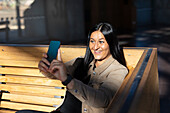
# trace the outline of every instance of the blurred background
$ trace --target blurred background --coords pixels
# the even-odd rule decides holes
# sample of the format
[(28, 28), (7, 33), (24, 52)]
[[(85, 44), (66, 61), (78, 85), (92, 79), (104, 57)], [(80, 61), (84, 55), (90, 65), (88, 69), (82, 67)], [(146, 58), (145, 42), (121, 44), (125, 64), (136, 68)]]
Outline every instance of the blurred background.
[(63, 45), (86, 45), (88, 31), (91, 27), (100, 22), (108, 22), (112, 24), (117, 31), (117, 35), (119, 40), (120, 45), (126, 47), (154, 47), (158, 48), (158, 57), (159, 79), (160, 103), (161, 113), (169, 113), (170, 107), (170, 89), (169, 91), (170, 83), (170, 0), (0, 0), (0, 44), (48, 44), (52, 40), (60, 40)]

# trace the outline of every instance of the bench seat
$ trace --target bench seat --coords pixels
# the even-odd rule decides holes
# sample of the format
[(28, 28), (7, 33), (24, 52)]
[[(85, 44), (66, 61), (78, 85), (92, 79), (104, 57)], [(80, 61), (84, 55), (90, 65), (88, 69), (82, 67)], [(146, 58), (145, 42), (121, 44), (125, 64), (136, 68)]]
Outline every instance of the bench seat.
[[(38, 63), (42, 56), (42, 53), (46, 53), (49, 45), (30, 45), (12, 44), (10, 45), (0, 45), (0, 95), (0, 113), (13, 113), (18, 110), (25, 109), (44, 111), (48, 112), (53, 110), (59, 107), (63, 103), (66, 91), (66, 87), (62, 85), (60, 81), (56, 80), (49, 79), (45, 77), (39, 72), (38, 67)], [(153, 111), (153, 107), (158, 107), (153, 113), (159, 113), (159, 98), (158, 83), (157, 64), (156, 49), (152, 49), (153, 51), (148, 55), (150, 59), (147, 63), (147, 67), (143, 73), (140, 84), (137, 84), (137, 90), (134, 90), (135, 98), (131, 100), (129, 105), (133, 106), (132, 108), (139, 108), (141, 112), (131, 108), (131, 106), (129, 107), (126, 101), (129, 99), (130, 91), (134, 83), (136, 75), (140, 72), (142, 66), (146, 56), (150, 48), (124, 48), (125, 60), (126, 58), (128, 69), (129, 69), (129, 73), (124, 80), (122, 85), (114, 97), (110, 105), (108, 110), (105, 112), (110, 113), (121, 113), (125, 112), (120, 110), (125, 108), (123, 107), (127, 105), (126, 112), (129, 113), (142, 113), (144, 107), (145, 113), (150, 113), (150, 111)], [(63, 61), (66, 62), (72, 59), (80, 56), (84, 56), (86, 47), (84, 46), (70, 46), (72, 45), (67, 46), (61, 45), (61, 53)], [(152, 107), (148, 105), (142, 107), (143, 102), (149, 102), (143, 98), (145, 97), (151, 101)], [(149, 88), (155, 84), (154, 94), (146, 89)], [(157, 100), (154, 103), (151, 99)], [(140, 100), (141, 97), (145, 101)], [(151, 74), (153, 79), (150, 78)], [(144, 96), (141, 96), (142, 93)], [(153, 71), (155, 68), (155, 72)]]

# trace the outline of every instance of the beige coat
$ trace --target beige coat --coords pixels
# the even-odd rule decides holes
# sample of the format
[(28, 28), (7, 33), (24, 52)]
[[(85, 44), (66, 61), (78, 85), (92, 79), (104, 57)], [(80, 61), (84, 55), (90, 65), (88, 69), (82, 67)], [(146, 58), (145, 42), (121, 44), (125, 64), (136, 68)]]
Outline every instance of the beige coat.
[[(91, 75), (91, 77), (88, 85), (86, 85), (80, 81), (76, 79), (74, 79), (74, 84), (75, 82), (73, 89), (69, 90), (67, 90), (71, 93), (82, 102), (82, 113), (104, 113), (106, 110), (110, 102), (114, 95), (121, 85), (121, 84), (123, 81), (128, 72), (127, 68), (122, 65), (116, 60), (111, 56), (101, 65), (97, 67), (93, 70), (94, 65), (94, 61), (93, 60), (90, 64), (90, 68), (88, 72), (88, 75)], [(66, 63), (67, 66), (72, 64), (74, 62), (72, 61), (68, 63)]]

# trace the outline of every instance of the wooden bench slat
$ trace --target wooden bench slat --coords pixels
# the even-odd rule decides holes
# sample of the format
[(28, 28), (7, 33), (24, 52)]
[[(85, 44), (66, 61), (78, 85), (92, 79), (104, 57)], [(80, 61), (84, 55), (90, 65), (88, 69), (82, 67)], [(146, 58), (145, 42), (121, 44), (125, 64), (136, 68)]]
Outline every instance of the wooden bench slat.
[(39, 61), (23, 61), (9, 60), (0, 60), (0, 66), (11, 66), (24, 67), (30, 67), (37, 68), (38, 66)]
[(25, 52), (38, 52), (38, 53), (40, 52), (44, 53), (42, 52), (47, 52), (48, 48), (48, 45), (44, 45), (45, 47), (42, 46), (38, 47), (34, 46), (36, 47), (30, 46), (32, 47), (27, 46), (29, 47), (19, 46), (0, 46), (0, 50), (3, 52), (22, 52), (20, 53)]
[(16, 83), (23, 84), (38, 85), (44, 85), (51, 86), (66, 87), (62, 85), (61, 81), (57, 80), (54, 80), (46, 78), (31, 77), (17, 76), (13, 76), (7, 75), (5, 76), (0, 76), (0, 82), (5, 82)]
[[(0, 50), (6, 52), (36, 52), (40, 53), (38, 52), (42, 53), (47, 52), (48, 48), (48, 45), (28, 45), (28, 46), (24, 44), (25, 45), (20, 44), (20, 46), (15, 46), (15, 44), (13, 45), (6, 46), (4, 45), (0, 46)], [(68, 45), (70, 46), (65, 45), (61, 45), (61, 47), (60, 45), (61, 51), (68, 52), (80, 53), (79, 54), (79, 56), (82, 52), (83, 50), (85, 53), (86, 46), (82, 46)]]
[(38, 86), (29, 85), (15, 84), (0, 84), (1, 90), (7, 91), (11, 92), (9, 91), (23, 92), (27, 93), (31, 95), (31, 93), (39, 95), (43, 94), (41, 95), (54, 95), (54, 94), (58, 96), (65, 96), (65, 93), (66, 89), (57, 89), (54, 87), (50, 87), (46, 88), (48, 87)]
[[(28, 47), (4, 47), (4, 48), (0, 46), (0, 51), (1, 49), (0, 54), (1, 54), (0, 59), (6, 60), (4, 59), (11, 60), (26, 60), (30, 59), (28, 60), (39, 61), (42, 57), (42, 53), (46, 53), (46, 52), (48, 48), (41, 49), (37, 47), (38, 48), (30, 47), (32, 48)], [(70, 60), (80, 56), (84, 56), (85, 52), (85, 48), (62, 48), (61, 46), (61, 53), (63, 61), (64, 62), (66, 62)], [(22, 53), (22, 57), (21, 55)]]
[[(16, 61), (14, 62), (17, 62), (16, 60), (20, 59), (19, 60), (18, 62), (21, 62), (22, 59), (24, 61), (22, 62), (27, 62), (26, 59), (33, 60), (30, 62), (34, 62), (38, 63), (36, 64), (37, 66), (40, 59), (41, 59), (42, 55), (42, 53), (25, 52), (21, 53), (27, 58), (25, 58), (22, 56), (19, 55), (21, 54), (19, 51), (17, 55), (16, 53), (11, 55), (11, 52), (10, 55), (9, 55), (6, 53), (5, 55), (1, 54), (0, 59), (2, 58), (3, 59), (9, 59), (7, 60), (12, 59)], [(125, 58), (126, 58), (128, 66), (132, 66), (135, 67), (141, 56), (144, 51), (145, 50), (139, 49), (133, 50), (133, 51), (130, 49), (124, 49)], [(76, 48), (61, 48), (63, 61), (66, 62), (74, 58), (81, 56), (83, 56), (85, 51), (85, 48), (83, 48), (80, 50), (78, 52), (78, 49), (76, 53), (75, 50), (74, 51), (73, 53), (72, 50), (73, 49), (74, 49)], [(69, 53), (73, 55), (66, 54), (64, 53)], [(11, 56), (9, 57), (7, 56)], [(33, 65), (35, 66), (35, 64)]]
[(16, 110), (29, 109), (33, 110), (44, 111), (49, 112), (56, 109), (57, 108), (46, 106), (32, 105), (31, 104), (17, 103), (5, 101), (2, 101), (1, 104), (1, 108), (8, 108)]
[[(47, 94), (42, 94), (32, 93), (22, 92), (14, 91), (10, 91), (10, 94), (25, 95), (30, 96), (36, 96), (43, 97), (54, 98), (55, 96), (54, 95), (56, 94), (51, 95)], [(56, 98), (60, 98), (64, 99), (62, 95), (62, 97), (60, 96), (56, 96)], [(4, 91), (3, 93), (5, 93)]]
[(2, 99), (4, 99), (17, 102), (28, 103), (32, 103), (42, 105), (47, 105), (51, 106), (56, 105), (60, 105), (63, 101), (63, 99), (59, 98), (53, 98), (45, 97), (33, 96), (25, 95), (17, 94), (3, 93), (2, 95)]
[(22, 68), (8, 67), (0, 67), (0, 74), (7, 74), (20, 75), (35, 76), (44, 77), (44, 75), (40, 73), (38, 69), (30, 68)]
[(77, 57), (84, 56), (85, 54), (86, 48), (61, 48), (61, 54), (63, 61), (63, 62), (67, 62)]
[[(39, 53), (43, 53), (47, 51), (48, 50), (48, 46), (46, 47), (16, 47), (4, 46), (0, 46), (0, 50), (4, 49), (3, 50), (3, 51), (8, 52), (17, 52), (21, 54), (26, 53), (32, 54), (35, 53), (35, 54)], [(61, 51), (62, 57), (64, 62), (66, 62), (70, 60), (79, 56), (83, 56), (85, 52), (85, 47), (80, 48), (62, 47), (61, 46)], [(141, 56), (144, 51), (143, 49), (133, 49), (133, 51), (130, 50), (132, 49), (124, 49), (125, 58), (126, 58), (128, 66), (129, 65), (135, 67)], [(39, 56), (39, 59), (41, 59), (42, 54), (38, 55), (34, 55), (37, 57)], [(17, 61), (18, 58), (19, 57), (15, 57)], [(66, 54), (66, 53), (70, 53), (71, 54)], [(5, 58), (7, 57), (5, 56), (4, 56)], [(133, 56), (133, 60), (132, 58)]]
[(17, 111), (7, 110), (0, 110), (0, 113), (15, 113)]
[(17, 52), (19, 53), (13, 52), (0, 52), (1, 56), (0, 54), (0, 59), (5, 60), (5, 59), (8, 60), (16, 60), (21, 61), (19, 60), (24, 61), (37, 61), (41, 59), (42, 55), (43, 54), (38, 52), (38, 53), (33, 52), (35, 53), (31, 52), (22, 52), (24, 53)]
[[(130, 49), (125, 49), (124, 51), (125, 57), (127, 61), (127, 65), (130, 66), (131, 66), (135, 67), (137, 64), (141, 56), (144, 51), (145, 50), (138, 49), (140, 50), (133, 50), (133, 51)], [(0, 60), (0, 65), (5, 66), (17, 66), (32, 67), (38, 67), (38, 63), (41, 58), (40, 57), (37, 61), (37, 58), (35, 61), (35, 59), (32, 61), (21, 61), (21, 59), (17, 61), (15, 60), (17, 59), (11, 60)], [(66, 51), (63, 53), (62, 52), (62, 57), (64, 62), (66, 62), (76, 57), (81, 56), (79, 55), (75, 55), (75, 57), (66, 56), (64, 55)], [(41, 57), (41, 55), (39, 56)], [(25, 58), (24, 60), (26, 60)]]

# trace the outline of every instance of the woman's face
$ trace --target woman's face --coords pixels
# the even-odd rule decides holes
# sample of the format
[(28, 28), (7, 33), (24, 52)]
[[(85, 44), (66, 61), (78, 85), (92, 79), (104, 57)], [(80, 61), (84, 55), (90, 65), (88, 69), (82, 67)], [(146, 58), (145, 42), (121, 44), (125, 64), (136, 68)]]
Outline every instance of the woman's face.
[(107, 59), (111, 54), (110, 51), (109, 46), (103, 34), (99, 31), (96, 31), (92, 32), (92, 33), (90, 37), (89, 47), (94, 57), (97, 61), (103, 61)]

